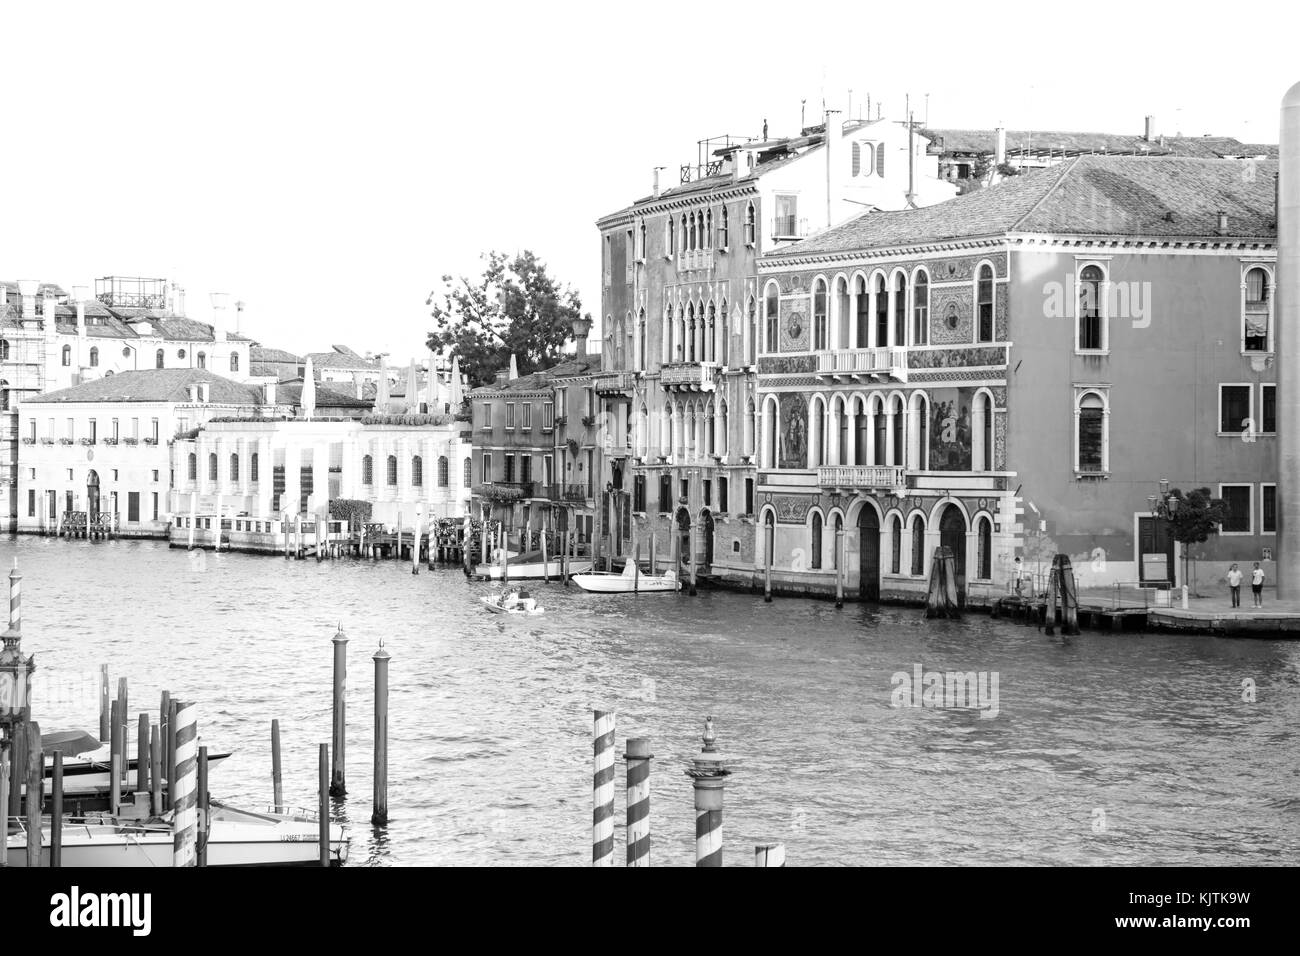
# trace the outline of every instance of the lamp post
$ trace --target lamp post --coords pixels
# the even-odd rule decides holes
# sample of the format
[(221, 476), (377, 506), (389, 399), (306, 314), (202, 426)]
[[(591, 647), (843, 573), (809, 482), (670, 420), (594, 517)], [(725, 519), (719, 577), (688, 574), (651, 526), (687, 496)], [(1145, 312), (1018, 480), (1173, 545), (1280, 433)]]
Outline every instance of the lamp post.
[[(1152, 517), (1167, 522), (1171, 522), (1179, 507), (1181, 496), (1171, 492), (1169, 479), (1161, 478), (1159, 482), (1159, 494), (1149, 494), (1147, 499)], [(1167, 575), (1171, 588), (1173, 584), (1172, 569), (1167, 567)], [(1186, 552), (1183, 559), (1186, 563)], [(1186, 579), (1186, 567), (1184, 576)]]

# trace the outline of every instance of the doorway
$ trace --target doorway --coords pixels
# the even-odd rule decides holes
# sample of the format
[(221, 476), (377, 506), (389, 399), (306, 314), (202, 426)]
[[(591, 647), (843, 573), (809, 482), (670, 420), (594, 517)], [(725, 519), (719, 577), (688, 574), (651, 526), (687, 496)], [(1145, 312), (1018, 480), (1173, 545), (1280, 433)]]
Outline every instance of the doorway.
[(941, 515), (939, 525), (941, 546), (947, 546), (953, 553), (959, 606), (964, 606), (966, 578), (966, 554), (967, 532), (965, 518), (960, 509), (955, 505), (949, 504), (944, 509)]
[(706, 571), (711, 567), (714, 559), (714, 520), (710, 510), (703, 510), (701, 518), (701, 533), (703, 537), (704, 553), (704, 567)]
[(1143, 586), (1166, 588), (1172, 587), (1176, 579), (1175, 544), (1168, 520), (1149, 516), (1138, 516), (1138, 545), (1139, 579)]
[(99, 477), (96, 471), (92, 469), (88, 472), (87, 483), (87, 510), (89, 522), (94, 523), (98, 518), (100, 506), (100, 488)]
[(880, 594), (880, 528), (879, 519), (874, 508), (869, 505), (863, 505), (858, 520), (860, 559), (860, 571), (859, 590), (861, 599), (865, 601), (878, 601)]

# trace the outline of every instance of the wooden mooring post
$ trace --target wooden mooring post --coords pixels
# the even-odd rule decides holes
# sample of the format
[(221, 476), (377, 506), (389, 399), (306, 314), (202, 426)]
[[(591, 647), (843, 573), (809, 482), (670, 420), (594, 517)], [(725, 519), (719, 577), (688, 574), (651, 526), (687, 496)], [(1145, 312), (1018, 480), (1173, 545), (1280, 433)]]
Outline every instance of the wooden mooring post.
[(118, 751), (122, 758), (122, 782), (127, 783), (127, 772), (129, 765), (129, 728), (128, 683), (126, 677), (120, 677), (118, 683), (118, 718), (121, 724), (119, 747)]
[(120, 804), (121, 770), (123, 759), (122, 725), (119, 718), (120, 710), (120, 700), (113, 700), (111, 706), (110, 751), (110, 766), (111, 770), (109, 812), (116, 815)]
[(764, 523), (765, 552), (764, 557), (764, 603), (771, 603), (771, 578), (773, 562), (775, 524)]
[(155, 815), (161, 815), (164, 811), (162, 799), (162, 756), (160, 727), (156, 725), (151, 725), (150, 738), (150, 760), (151, 812)]
[(100, 713), (99, 736), (100, 742), (109, 740), (111, 726), (110, 721), (110, 715), (109, 668), (107, 664), (102, 664), (100, 678)]
[(329, 867), (329, 778), (330, 774), (328, 744), (322, 742), (319, 746), (318, 786), (318, 829), (319, 861), (321, 866)]
[(627, 739), (625, 752), (627, 788), (626, 805), (626, 866), (631, 867), (648, 867), (650, 863), (650, 762), (652, 758), (650, 740), (647, 736)]
[(345, 770), (346, 704), (345, 698), (346, 682), (346, 654), (348, 640), (340, 626), (332, 639), (333, 653), (333, 718), (332, 722), (333, 734), (333, 769), (329, 787), (329, 795), (336, 797), (346, 796)]
[(7, 836), (9, 828), (10, 809), (9, 792), (10, 783), (9, 760), (9, 747), (0, 745), (0, 835), (5, 836), (0, 841), (0, 870), (8, 867), (8, 843)]
[(61, 860), (64, 788), (63, 773), (63, 753), (56, 749), (53, 755), (50, 845), (50, 868), (59, 868), (62, 864)]
[(271, 727), (272, 777), (274, 806), (277, 812), (282, 812), (283, 805), (280, 723), (278, 719), (273, 719)]
[(207, 746), (199, 746), (197, 757), (197, 794), (196, 805), (197, 813), (196, 866), (207, 867), (207, 847), (209, 830), (208, 751)]
[(150, 723), (148, 714), (143, 712), (139, 714), (137, 725), (137, 759), (134, 792), (141, 793), (149, 792), (150, 734)]
[(39, 723), (28, 719), (25, 724), (27, 759), (25, 781), (27, 797), (25, 801), (27, 837), (26, 864), (29, 869), (41, 866), (42, 842), (41, 815), (43, 800), (44, 762)]
[(387, 801), (388, 731), (388, 667), (391, 656), (381, 643), (373, 656), (374, 666), (375, 703), (373, 761), (373, 791), (372, 824), (380, 827), (388, 824)]
[(835, 530), (835, 560), (836, 594), (835, 607), (840, 610), (843, 606), (844, 594), (844, 530), (842, 526)]

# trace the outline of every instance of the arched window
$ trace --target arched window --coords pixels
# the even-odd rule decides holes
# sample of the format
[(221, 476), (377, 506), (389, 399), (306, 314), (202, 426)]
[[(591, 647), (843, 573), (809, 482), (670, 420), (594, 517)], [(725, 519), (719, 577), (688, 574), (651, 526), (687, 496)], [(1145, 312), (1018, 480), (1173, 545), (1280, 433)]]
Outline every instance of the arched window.
[(1245, 277), (1245, 300), (1243, 330), (1243, 351), (1269, 351), (1271, 347), (1269, 332), (1271, 324), (1271, 286), (1269, 273), (1265, 269), (1257, 267), (1249, 270)]
[(778, 351), (779, 335), (778, 331), (779, 309), (778, 291), (775, 284), (770, 284), (767, 288), (765, 302), (765, 312), (764, 351), (769, 353)]
[(744, 426), (744, 441), (745, 455), (750, 456), (755, 455), (755, 444), (758, 432), (757, 410), (753, 399), (749, 399), (747, 405)]
[(818, 278), (815, 282), (813, 296), (813, 350), (824, 350), (828, 347), (827, 326), (827, 289), (825, 279)]
[(747, 353), (745, 359), (747, 366), (756, 364), (759, 331), (757, 323), (756, 304), (754, 297), (750, 295), (747, 300), (746, 310), (747, 332)]
[(840, 551), (843, 541), (842, 531), (843, 525), (842, 515), (836, 514), (834, 520), (834, 537), (832, 543), (832, 568), (838, 570), (840, 563)]
[(232, 353), (230, 357), (230, 372), (238, 372), (240, 367), (239, 362), (239, 357), (238, 353)]
[(397, 481), (398, 463), (395, 455), (390, 455), (387, 459), (387, 485), (392, 486), (397, 486)]
[(468, 457), (464, 459), (463, 466), (463, 484), (466, 488), (472, 485), (472, 459)]
[(919, 514), (912, 519), (911, 575), (920, 576), (924, 574), (925, 536), (924, 520)]
[(202, 352), (198, 352), (196, 357), (197, 369), (206, 369), (206, 353)]
[(883, 273), (877, 273), (875, 278), (874, 287), (876, 322), (876, 338), (873, 344), (874, 347), (885, 347), (892, 344), (889, 335), (889, 318), (887, 282)]
[(250, 460), (249, 477), (250, 481), (255, 483), (259, 481), (259, 453), (252, 453)]
[(707, 308), (707, 325), (705, 339), (705, 354), (702, 358), (706, 361), (716, 361), (716, 307), (711, 300)]
[(822, 566), (822, 519), (820, 514), (814, 512), (812, 519), (810, 542), (810, 565), (813, 570), (820, 570)]
[(155, 364), (158, 369), (164, 368), (165, 362), (165, 354), (163, 349), (157, 349), (155, 357)]
[(898, 515), (894, 515), (891, 520), (890, 525), (891, 551), (891, 573), (896, 574), (901, 573), (901, 556), (902, 522)]
[(874, 148), (876, 175), (882, 177), (885, 175), (885, 149), (883, 143)]
[(851, 341), (853, 348), (867, 348), (870, 344), (869, 336), (870, 328), (870, 299), (866, 278), (860, 275), (854, 279), (854, 296), (856, 303), (856, 312), (854, 323), (853, 337)]
[(637, 369), (644, 371), (648, 368), (647, 349), (647, 326), (645, 309), (641, 308), (638, 313), (637, 326)]
[(364, 455), (362, 461), (362, 481), (363, 485), (373, 485), (373, 460), (371, 455)]
[(695, 349), (696, 327), (696, 322), (695, 307), (694, 303), (689, 303), (687, 311), (687, 316), (685, 340), (684, 345), (684, 361), (696, 361)]
[(986, 263), (979, 267), (977, 285), (977, 303), (976, 310), (977, 342), (992, 342), (994, 337), (994, 275), (992, 266)]
[(209, 481), (214, 482), (218, 480), (218, 459), (216, 453), (209, 453), (208, 468)]
[(721, 403), (719, 413), (719, 442), (718, 453), (722, 455), (729, 455), (729, 434), (728, 407), (725, 401)]
[(977, 522), (976, 576), (980, 579), (986, 580), (991, 579), (992, 550), (991, 531), (991, 523), (987, 517), (981, 517)]
[(747, 245), (754, 246), (756, 239), (756, 218), (755, 207), (751, 201), (746, 208), (744, 227), (745, 235), (745, 241)]
[(1076, 470), (1082, 473), (1102, 473), (1107, 470), (1108, 462), (1107, 408), (1103, 399), (1096, 391), (1088, 391), (1079, 396), (1076, 411)]
[(701, 241), (701, 248), (711, 248), (713, 240), (713, 227), (714, 223), (712, 211), (710, 208), (702, 218)]
[(1081, 270), (1078, 282), (1078, 308), (1077, 349), (1082, 350), (1104, 350), (1102, 292), (1104, 276), (1101, 268), (1095, 265), (1088, 265)]
[(437, 481), (438, 487), (447, 487), (449, 483), (449, 463), (446, 456), (440, 456), (438, 460), (437, 471)]
[(418, 455), (412, 457), (411, 466), (411, 484), (415, 487), (422, 487), (422, 457)]
[(894, 290), (895, 294), (894, 301), (893, 343), (902, 344), (906, 342), (907, 332), (907, 295), (906, 278), (904, 274), (900, 272), (895, 277)]
[(674, 219), (671, 215), (665, 218), (665, 255), (670, 258), (676, 254), (676, 232)]
[(685, 213), (680, 218), (680, 252), (684, 253), (690, 250), (689, 242), (688, 219)]
[(638, 260), (644, 259), (646, 254), (646, 226), (643, 219), (639, 225), (639, 239)]
[(922, 270), (916, 274), (913, 286), (913, 314), (912, 345), (928, 345), (929, 289), (928, 275)]
[(661, 362), (666, 363), (673, 361), (675, 354), (673, 340), (675, 331), (674, 314), (674, 307), (669, 303), (665, 310), (665, 317), (662, 332)]
[(98, 367), (99, 363), (99, 349), (96, 347), (92, 347), (89, 351), (89, 367)]
[(195, 453), (190, 453), (188, 456), (188, 465), (187, 474), (188, 480), (192, 482), (197, 480), (197, 457)]
[(71, 349), (70, 345), (64, 345), (62, 348), (62, 365), (68, 368), (71, 364)]
[(239, 482), (239, 459), (237, 454), (231, 453), (229, 460), (229, 480), (232, 482)]
[(725, 250), (729, 245), (729, 214), (727, 208), (724, 206), (721, 211), (721, 216), (719, 228), (719, 239), (718, 243), (719, 247)]

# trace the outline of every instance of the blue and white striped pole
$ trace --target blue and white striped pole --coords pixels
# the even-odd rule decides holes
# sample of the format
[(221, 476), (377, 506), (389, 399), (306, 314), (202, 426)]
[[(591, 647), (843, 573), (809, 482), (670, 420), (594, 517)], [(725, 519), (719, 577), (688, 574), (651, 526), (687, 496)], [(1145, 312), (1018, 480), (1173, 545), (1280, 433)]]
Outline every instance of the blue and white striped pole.
[(593, 866), (612, 866), (614, 858), (615, 744), (615, 713), (594, 709), (593, 732), (594, 773), (593, 778), (593, 841), (592, 858)]
[(196, 724), (197, 708), (193, 702), (181, 702), (176, 705), (175, 731), (176, 739), (176, 778), (174, 784), (173, 867), (196, 866), (197, 810), (197, 731)]

